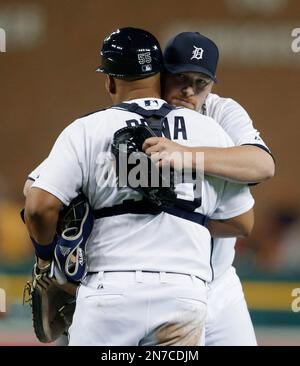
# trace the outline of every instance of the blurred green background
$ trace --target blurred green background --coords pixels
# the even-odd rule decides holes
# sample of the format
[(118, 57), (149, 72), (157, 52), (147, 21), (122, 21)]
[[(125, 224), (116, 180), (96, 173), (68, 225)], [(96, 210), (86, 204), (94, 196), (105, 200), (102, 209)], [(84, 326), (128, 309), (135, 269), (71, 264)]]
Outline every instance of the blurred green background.
[(21, 305), (24, 284), (29, 277), (33, 259), (33, 252), (24, 227), (19, 218), (19, 211), (24, 203), (22, 191), (27, 174), (45, 158), (60, 131), (77, 117), (111, 104), (104, 90), (104, 77), (94, 72), (99, 62), (99, 51), (103, 38), (118, 27), (129, 26), (144, 28), (155, 34), (163, 46), (170, 37), (181, 31), (198, 31), (214, 39), (220, 49), (220, 61), (217, 74), (219, 82), (214, 88), (214, 93), (237, 100), (248, 112), (275, 156), (277, 167), (276, 178), (252, 188), (256, 201), (256, 225), (252, 236), (246, 240), (238, 240), (235, 264), (241, 277), (259, 342), (263, 345), (300, 345), (300, 302), (296, 300), (300, 284), (300, 176), (298, 152), (300, 132), (300, 52), (292, 52), (292, 41), (300, 49), (300, 40), (291, 35), (293, 30), (300, 27), (300, 2), (295, 0), (223, 0), (212, 2), (194, 0), (177, 5), (172, 0), (158, 1), (133, 0), (106, 2), (98, 0), (22, 0), (0, 0), (0, 26), (6, 33), (6, 52), (0, 53), (0, 107), (1, 129), (0, 160), (0, 286), (6, 293), (6, 312), (0, 312), (0, 344), (38, 344), (33, 333), (29, 308)]

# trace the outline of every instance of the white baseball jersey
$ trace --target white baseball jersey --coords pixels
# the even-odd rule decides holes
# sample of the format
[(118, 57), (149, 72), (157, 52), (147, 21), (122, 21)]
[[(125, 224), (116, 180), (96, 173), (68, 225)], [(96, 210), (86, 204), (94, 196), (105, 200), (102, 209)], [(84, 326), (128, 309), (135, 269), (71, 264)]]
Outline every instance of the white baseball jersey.
[[(173, 272), (191, 274), (208, 281), (212, 280), (211, 255), (211, 236), (206, 228), (194, 222), (164, 212), (157, 215), (139, 214), (126, 214), (96, 219), (93, 231), (87, 245), (87, 261), (88, 271), (114, 271), (135, 270)], [(93, 209), (99, 209), (116, 205), (127, 199), (141, 200), (140, 194), (128, 188), (106, 187), (104, 181), (105, 167), (109, 159), (106, 154), (110, 149), (114, 133), (133, 122), (141, 123), (142, 117), (131, 112), (110, 108), (86, 116), (75, 121), (64, 130), (58, 138), (49, 156), (40, 169), (38, 177), (33, 185), (51, 193), (67, 205), (76, 197), (81, 189), (88, 199)], [(165, 127), (170, 133), (170, 138), (176, 142), (190, 146), (233, 147), (232, 141), (224, 131), (213, 119), (184, 108), (179, 108), (169, 113), (165, 121)], [(226, 219), (242, 214), (252, 208), (254, 202), (248, 187), (207, 176), (202, 185), (202, 205), (194, 210), (213, 218)], [(158, 109), (165, 101), (151, 98), (130, 101), (138, 104), (145, 109)], [(189, 197), (190, 192), (181, 191), (180, 198)], [(116, 180), (115, 173), (110, 172), (112, 181)]]
[[(269, 152), (270, 150), (260, 136), (260, 133), (253, 126), (253, 122), (248, 114), (242, 106), (231, 98), (225, 98), (221, 97), (216, 94), (210, 93), (205, 102), (202, 113), (214, 119), (226, 132), (231, 138), (236, 146), (248, 144), (259, 146)], [(236, 238), (215, 238), (212, 243), (212, 266), (214, 273), (214, 278), (217, 278), (228, 270), (233, 262), (235, 254), (235, 246)]]

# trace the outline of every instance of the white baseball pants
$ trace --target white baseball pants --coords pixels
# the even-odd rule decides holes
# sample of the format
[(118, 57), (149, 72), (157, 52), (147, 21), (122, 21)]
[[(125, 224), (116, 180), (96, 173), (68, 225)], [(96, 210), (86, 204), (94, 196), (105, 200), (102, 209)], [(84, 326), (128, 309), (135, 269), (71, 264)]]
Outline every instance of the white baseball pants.
[(194, 346), (201, 345), (202, 335), (206, 316), (207, 286), (202, 280), (192, 276), (172, 273), (131, 271), (133, 272), (101, 272), (88, 276), (78, 290), (76, 306), (72, 325), (69, 330), (69, 345), (120, 346), (151, 346), (155, 345), (168, 346)]
[(207, 310), (207, 315), (205, 327), (205, 346), (256, 346), (257, 343), (252, 323), (247, 306), (240, 280), (232, 266), (228, 271), (209, 284)]

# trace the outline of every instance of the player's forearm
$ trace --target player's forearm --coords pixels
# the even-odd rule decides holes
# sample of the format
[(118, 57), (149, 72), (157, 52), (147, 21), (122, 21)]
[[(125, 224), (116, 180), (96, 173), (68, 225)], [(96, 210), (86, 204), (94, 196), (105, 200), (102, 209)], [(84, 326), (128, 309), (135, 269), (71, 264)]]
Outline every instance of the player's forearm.
[(249, 145), (243, 145), (245, 146), (240, 146), (228, 148), (209, 148), (211, 147), (192, 148), (193, 154), (193, 168), (196, 168), (196, 152), (204, 152), (204, 168), (205, 174), (215, 176), (236, 182), (245, 183), (258, 183), (273, 177), (275, 169), (274, 162), (270, 154), (258, 147)]
[(32, 211), (25, 208), (25, 220), (28, 231), (31, 237), (37, 242), (41, 245), (46, 245), (52, 243), (56, 232), (56, 227), (58, 216), (56, 213), (51, 210), (46, 211), (42, 212)]
[(246, 237), (250, 235), (253, 229), (254, 223), (254, 213), (253, 208), (247, 212), (238, 216), (234, 217), (230, 219), (222, 220), (209, 220), (207, 227), (212, 237), (224, 237), (222, 238), (231, 237)]
[(210, 232), (212, 237), (218, 238), (239, 237), (246, 237), (250, 235), (249, 232), (244, 231), (246, 230), (241, 230), (241, 228), (234, 225), (225, 221), (219, 220), (209, 220), (208, 224), (208, 228)]

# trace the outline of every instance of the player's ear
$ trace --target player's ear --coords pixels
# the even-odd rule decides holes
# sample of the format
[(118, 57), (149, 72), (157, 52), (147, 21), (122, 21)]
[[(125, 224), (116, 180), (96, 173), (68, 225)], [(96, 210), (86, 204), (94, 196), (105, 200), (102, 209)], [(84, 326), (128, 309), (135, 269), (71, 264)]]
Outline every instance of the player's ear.
[(109, 75), (106, 75), (106, 84), (105, 82), (106, 89), (108, 92), (108, 93), (112, 94), (116, 94), (116, 85), (115, 81), (113, 77)]

